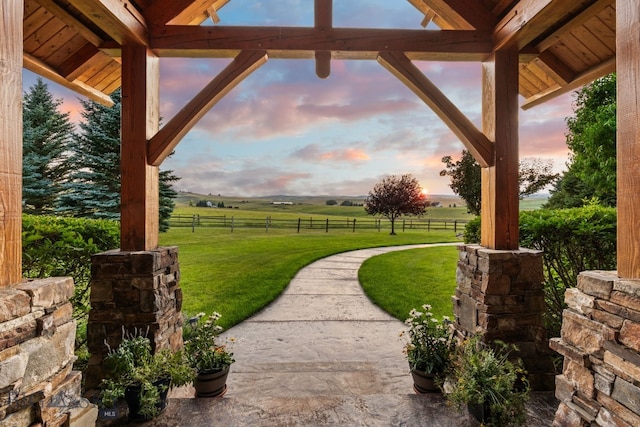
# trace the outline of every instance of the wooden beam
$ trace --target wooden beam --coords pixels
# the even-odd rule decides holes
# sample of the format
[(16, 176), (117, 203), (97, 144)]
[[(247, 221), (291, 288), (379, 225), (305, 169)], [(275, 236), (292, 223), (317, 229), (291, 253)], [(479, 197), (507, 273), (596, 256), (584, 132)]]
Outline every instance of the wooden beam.
[(144, 18), (129, 0), (68, 0), (70, 4), (76, 8), (90, 19), (119, 44), (124, 44), (128, 42), (146, 45), (148, 44), (148, 32), (146, 23)]
[[(318, 31), (324, 31), (332, 28), (332, 8), (333, 0), (314, 0), (314, 20), (315, 24), (314, 29)], [(322, 79), (326, 78), (330, 75), (331, 63), (330, 65), (331, 57), (331, 51), (315, 51), (316, 69), (316, 75)]]
[(623, 278), (640, 279), (640, 170), (637, 165), (640, 157), (640, 106), (637, 101), (640, 97), (640, 88), (637, 83), (640, 79), (640, 26), (640, 11), (636, 0), (617, 0), (616, 19), (617, 24), (616, 37), (617, 67), (617, 261), (618, 275)]
[(548, 101), (551, 99), (579, 88), (584, 85), (598, 78), (616, 71), (616, 58), (612, 58), (603, 62), (597, 66), (577, 75), (571, 82), (563, 86), (559, 86), (551, 88), (532, 97), (526, 99), (522, 106), (523, 109), (526, 110)]
[(142, 251), (155, 249), (158, 244), (159, 222), (159, 178), (158, 167), (149, 165), (147, 158), (147, 140), (157, 132), (159, 124), (159, 59), (142, 45), (123, 45), (122, 50), (122, 64), (121, 159), (121, 251)]
[(200, 25), (207, 17), (207, 11), (212, 9), (216, 11), (229, 1), (211, 0), (157, 0), (144, 10), (149, 23), (151, 23), (155, 26), (174, 25)]
[(0, 75), (0, 138), (0, 288), (19, 283), (22, 277), (22, 159), (22, 62), (23, 40), (23, 20), (24, 8), (22, 0), (0, 1)]
[(93, 60), (105, 57), (105, 54), (92, 44), (87, 42), (84, 46), (82, 46), (79, 50), (75, 51), (73, 55), (58, 66), (59, 74), (69, 81), (73, 81), (82, 75), (86, 71), (91, 68)]
[(238, 52), (244, 50), (266, 50), (270, 57), (313, 58), (313, 51), (334, 51), (334, 58), (349, 59), (375, 59), (378, 52), (399, 51), (414, 54), (434, 55), (443, 60), (467, 60), (471, 58), (478, 60), (493, 52), (492, 40), (484, 33), (476, 31), (449, 31), (333, 28), (320, 31), (314, 28), (288, 27), (262, 27), (184, 26), (168, 26), (152, 31), (150, 46), (160, 57), (219, 57), (225, 52)]
[(148, 163), (158, 167), (166, 157), (170, 154), (180, 141), (197, 122), (203, 116), (221, 99), (238, 84), (259, 67), (267, 61), (266, 52), (247, 51), (242, 53), (217, 76), (152, 138), (148, 145)]
[(452, 29), (466, 30), (491, 31), (497, 20), (495, 16), (485, 7), (483, 3), (476, 0), (427, 0), (428, 6), (435, 14), (451, 25)]
[(25, 68), (43, 77), (70, 89), (101, 104), (109, 107), (113, 106), (113, 102), (109, 96), (78, 80), (69, 81), (62, 76), (55, 70), (45, 63), (36, 58), (35, 58), (28, 54), (24, 53), (23, 55), (24, 67)]
[(583, 11), (542, 41), (536, 45), (538, 51), (542, 52), (548, 49), (559, 41), (563, 36), (596, 16), (607, 7), (613, 5), (615, 8), (615, 0), (597, 0), (596, 2)]
[(545, 51), (534, 60), (535, 64), (540, 68), (553, 80), (560, 85), (565, 85), (574, 80), (576, 73), (566, 64), (550, 51)]
[(489, 139), (473, 125), (471, 121), (416, 67), (411, 62), (403, 53), (397, 52), (381, 52), (377, 61), (399, 79), (408, 87), (435, 112), (463, 143), (482, 167), (487, 167), (494, 164), (494, 156), (493, 145)]
[(66, 10), (53, 0), (34, 0), (40, 5), (51, 12), (55, 16), (62, 21), (89, 42), (95, 46), (99, 46), (104, 42), (101, 38), (79, 21)]
[(496, 50), (511, 44), (515, 44), (518, 48), (522, 49), (545, 32), (567, 16), (579, 6), (580, 2), (585, 3), (585, 0), (574, 1), (560, 0), (520, 0), (495, 26), (493, 33)]
[(519, 197), (518, 170), (519, 166), (518, 143), (518, 81), (519, 75), (518, 50), (515, 45), (509, 48), (498, 50), (486, 61), (482, 64), (483, 72), (483, 130), (488, 139), (494, 141), (495, 149), (495, 165), (482, 169), (481, 236), (481, 244), (487, 248), (503, 250), (519, 249)]

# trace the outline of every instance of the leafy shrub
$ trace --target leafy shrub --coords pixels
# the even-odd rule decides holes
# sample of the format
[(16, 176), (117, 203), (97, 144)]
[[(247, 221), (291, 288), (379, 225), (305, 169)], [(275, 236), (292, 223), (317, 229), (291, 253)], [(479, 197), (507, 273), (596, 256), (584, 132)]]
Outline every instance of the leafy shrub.
[(77, 346), (82, 343), (84, 334), (82, 328), (85, 323), (89, 308), (89, 286), (91, 271), (91, 255), (119, 247), (119, 222), (111, 220), (100, 220), (77, 218), (46, 216), (23, 215), (22, 238), (23, 257), (22, 262), (23, 276), (30, 278), (40, 278), (60, 276), (73, 276), (75, 287), (75, 293), (71, 300), (74, 310), (74, 316), (79, 322)]
[(547, 312), (546, 325), (550, 336), (559, 336), (562, 312), (565, 307), (564, 296), (566, 289), (577, 286), (577, 276), (581, 271), (592, 270), (616, 270), (616, 209), (597, 205), (588, 205), (581, 208), (527, 211), (520, 214), (520, 246), (544, 251), (543, 259), (545, 278), (545, 293), (548, 308)]
[[(543, 265), (545, 277), (545, 292), (547, 309), (545, 321), (549, 337), (559, 336), (564, 305), (564, 296), (566, 289), (577, 286), (577, 276), (581, 271), (592, 270), (614, 270), (616, 266), (616, 209), (602, 206), (592, 203), (580, 208), (550, 210), (544, 209), (520, 212), (520, 246), (543, 251)], [(465, 243), (477, 243), (480, 239), (480, 219), (476, 218), (468, 223), (465, 232)]]

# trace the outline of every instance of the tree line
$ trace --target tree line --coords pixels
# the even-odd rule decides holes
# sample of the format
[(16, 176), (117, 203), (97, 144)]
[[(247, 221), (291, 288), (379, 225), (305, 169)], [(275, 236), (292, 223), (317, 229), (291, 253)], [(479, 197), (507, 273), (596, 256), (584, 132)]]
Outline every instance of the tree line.
[[(82, 120), (77, 128), (71, 123), (69, 114), (58, 111), (62, 99), (54, 99), (46, 84), (39, 78), (23, 96), (23, 212), (35, 214), (52, 214), (75, 217), (120, 220), (120, 158), (121, 94), (119, 89), (110, 95), (115, 105), (107, 107), (92, 101), (79, 100), (83, 109), (81, 113)], [(169, 227), (169, 219), (175, 206), (174, 200), (177, 195), (171, 184), (181, 179), (170, 170), (161, 170), (159, 174), (159, 211), (160, 231), (166, 231)]]

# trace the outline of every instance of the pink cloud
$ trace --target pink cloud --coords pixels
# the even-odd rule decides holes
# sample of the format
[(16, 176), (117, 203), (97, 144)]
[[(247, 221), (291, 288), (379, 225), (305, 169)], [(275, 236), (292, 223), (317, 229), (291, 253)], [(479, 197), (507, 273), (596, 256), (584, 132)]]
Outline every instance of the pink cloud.
[(292, 158), (308, 161), (327, 161), (329, 160), (343, 162), (360, 162), (369, 160), (370, 157), (364, 150), (356, 148), (350, 148), (334, 150), (323, 150), (316, 144), (309, 144), (298, 150), (294, 151), (291, 155)]

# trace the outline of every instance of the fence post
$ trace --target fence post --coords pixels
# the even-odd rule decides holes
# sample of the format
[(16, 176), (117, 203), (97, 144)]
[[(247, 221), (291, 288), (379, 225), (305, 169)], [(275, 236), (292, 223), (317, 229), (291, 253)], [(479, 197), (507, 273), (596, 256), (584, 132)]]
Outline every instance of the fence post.
[(429, 218), (428, 223), (428, 228), (427, 226), (429, 232), (430, 230), (430, 224), (431, 220)]
[(405, 232), (405, 225), (406, 221), (407, 220), (403, 219), (402, 226), (402, 231)]
[(377, 222), (378, 222), (377, 225), (378, 232), (382, 231), (381, 230), (381, 219), (378, 219)]
[(356, 220), (354, 217), (353, 222), (353, 232), (355, 232), (356, 224)]
[(329, 220), (327, 217), (326, 222), (325, 232), (328, 233), (329, 229)]
[(297, 229), (297, 233), (300, 233), (301, 222), (301, 218), (298, 218)]
[(193, 215), (192, 218), (192, 233), (196, 232), (195, 231), (195, 215)]
[(266, 232), (268, 232), (269, 228), (269, 217), (267, 216), (265, 220), (265, 224)]
[[(231, 231), (233, 234), (234, 228), (234, 218), (232, 215), (231, 220)], [(226, 214), (225, 216), (225, 222), (226, 220)]]
[(454, 233), (457, 233), (457, 220), (454, 220)]

